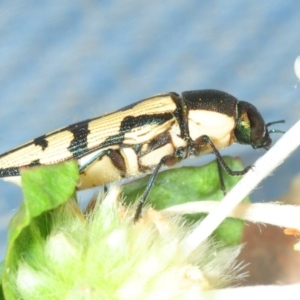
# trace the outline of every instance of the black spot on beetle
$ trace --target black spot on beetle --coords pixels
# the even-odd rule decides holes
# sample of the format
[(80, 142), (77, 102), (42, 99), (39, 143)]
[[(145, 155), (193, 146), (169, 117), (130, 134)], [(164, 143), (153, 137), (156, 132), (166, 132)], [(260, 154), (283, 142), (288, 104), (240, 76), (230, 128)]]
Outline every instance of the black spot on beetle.
[(19, 176), (20, 174), (20, 168), (32, 167), (41, 165), (41, 164), (38, 158), (37, 160), (34, 160), (27, 165), (20, 167), (13, 167), (2, 169), (0, 169), (0, 177), (8, 177)]
[(39, 146), (41, 147), (43, 151), (48, 147), (48, 142), (45, 135), (42, 136), (37, 138), (33, 140), (34, 145)]
[(0, 169), (0, 177), (7, 177), (16, 176), (20, 175), (19, 168), (15, 167), (11, 168)]
[(31, 161), (28, 166), (29, 167), (38, 166), (42, 164), (40, 162), (39, 159), (36, 159), (36, 160)]
[(88, 128), (88, 123), (89, 122), (85, 121), (73, 125), (66, 129), (68, 130), (72, 133), (74, 137), (71, 142), (68, 148), (67, 149), (72, 153), (73, 157), (78, 158), (82, 157), (88, 151), (87, 138), (87, 137), (90, 132)]

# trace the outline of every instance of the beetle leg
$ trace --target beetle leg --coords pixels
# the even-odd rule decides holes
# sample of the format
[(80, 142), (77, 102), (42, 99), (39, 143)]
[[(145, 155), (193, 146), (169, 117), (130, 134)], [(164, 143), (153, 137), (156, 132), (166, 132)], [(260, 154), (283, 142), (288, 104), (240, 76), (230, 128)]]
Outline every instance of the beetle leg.
[(104, 193), (107, 193), (108, 189), (107, 185), (104, 185), (103, 190)]
[(225, 170), (229, 175), (234, 176), (241, 176), (247, 173), (251, 168), (251, 166), (247, 166), (244, 170), (239, 171), (235, 171), (233, 170), (228, 166), (218, 150), (211, 140), (207, 135), (203, 135), (198, 139), (197, 143), (201, 144), (205, 143), (209, 143), (210, 147), (211, 145), (212, 150), (216, 156), (217, 159), (220, 164)]
[(162, 158), (155, 168), (153, 172), (150, 177), (149, 181), (147, 185), (144, 193), (140, 199), (134, 217), (134, 222), (138, 221), (141, 216), (142, 210), (143, 207), (147, 199), (154, 182), (160, 169), (163, 165), (167, 165), (170, 166), (175, 164), (182, 160), (185, 149), (183, 148), (178, 148), (174, 155), (169, 155)]
[(138, 220), (141, 216), (142, 209), (148, 197), (150, 191), (153, 185), (155, 179), (160, 169), (165, 162), (166, 158), (167, 157), (163, 157), (155, 168), (153, 172), (150, 177), (150, 179), (146, 187), (145, 191), (143, 195), (140, 199), (134, 217), (134, 222), (138, 221)]
[(218, 175), (219, 175), (220, 189), (222, 190), (224, 197), (226, 194), (226, 188), (224, 180), (224, 177), (221, 164), (220, 163), (218, 159), (217, 161)]

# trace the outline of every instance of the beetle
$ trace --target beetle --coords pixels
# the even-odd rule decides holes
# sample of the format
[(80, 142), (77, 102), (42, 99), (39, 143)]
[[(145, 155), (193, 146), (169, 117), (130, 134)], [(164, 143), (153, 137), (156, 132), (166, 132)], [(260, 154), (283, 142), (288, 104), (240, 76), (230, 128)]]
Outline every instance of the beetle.
[(229, 175), (238, 176), (245, 174), (252, 166), (239, 171), (231, 170), (227, 165), (220, 154), (219, 149), (230, 146), (234, 142), (250, 145), (255, 149), (260, 148), (269, 149), (272, 142), (269, 134), (280, 130), (267, 130), (272, 124), (285, 122), (281, 120), (265, 124), (264, 120), (256, 107), (247, 102), (239, 101), (233, 96), (223, 91), (207, 89), (184, 92), (180, 95), (174, 92), (160, 94), (147, 98), (109, 114), (80, 122), (39, 137), (0, 156), (0, 178), (9, 181), (20, 184), (20, 170), (24, 168), (55, 164), (76, 159), (79, 167), (80, 179), (77, 187), (79, 190), (107, 184), (127, 177), (131, 177), (144, 173), (153, 173), (136, 211), (135, 220), (139, 219), (143, 205), (147, 198), (157, 174), (163, 165), (171, 166), (188, 157), (214, 152), (218, 161)]

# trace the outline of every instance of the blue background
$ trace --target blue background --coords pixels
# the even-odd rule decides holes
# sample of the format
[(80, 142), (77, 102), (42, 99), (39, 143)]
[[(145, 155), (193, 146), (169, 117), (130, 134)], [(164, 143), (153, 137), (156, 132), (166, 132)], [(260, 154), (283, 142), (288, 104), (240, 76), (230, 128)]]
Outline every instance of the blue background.
[[(151, 95), (167, 91), (181, 92), (187, 90), (211, 88), (227, 91), (242, 100), (249, 101), (259, 108), (267, 122), (282, 119), (286, 119), (286, 124), (277, 124), (276, 129), (287, 129), (298, 120), (300, 111), (300, 91), (293, 69), (294, 60), (300, 53), (300, 1), (246, 1), (242, 0), (220, 1), (181, 0), (149, 1), (76, 1), (64, 0), (38, 1), (30, 0), (17, 5), (12, 1), (1, 1), (0, 6), (0, 154), (38, 136), (63, 126), (112, 111)], [(253, 201), (267, 201), (278, 197), (286, 191), (293, 176), (299, 172), (299, 150), (259, 186), (252, 196)], [(0, 181), (0, 238), (1, 242), (0, 257), (4, 257), (8, 220), (22, 200), (21, 190), (17, 187)], [(236, 145), (224, 150), (223, 154), (241, 156), (245, 164), (252, 164), (265, 150), (254, 151), (250, 146)], [(188, 161), (189, 165), (205, 163), (205, 157)], [(271, 135), (276, 141), (281, 135)]]

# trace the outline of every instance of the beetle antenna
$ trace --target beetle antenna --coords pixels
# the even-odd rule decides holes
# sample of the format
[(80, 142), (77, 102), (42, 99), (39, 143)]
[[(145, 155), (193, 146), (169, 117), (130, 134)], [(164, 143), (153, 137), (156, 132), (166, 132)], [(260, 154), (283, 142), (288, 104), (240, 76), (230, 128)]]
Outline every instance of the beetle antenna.
[(285, 133), (285, 131), (278, 130), (274, 129), (271, 130), (267, 132), (270, 133)]
[[(285, 120), (280, 120), (278, 121), (274, 121), (266, 124), (266, 127), (268, 127), (274, 124), (283, 123), (285, 123)], [(272, 129), (267, 132), (269, 133), (285, 133), (285, 131), (283, 131), (275, 129)]]
[(280, 120), (278, 121), (274, 121), (266, 124), (267, 127), (272, 126), (270, 125), (281, 123), (285, 123), (285, 120)]

